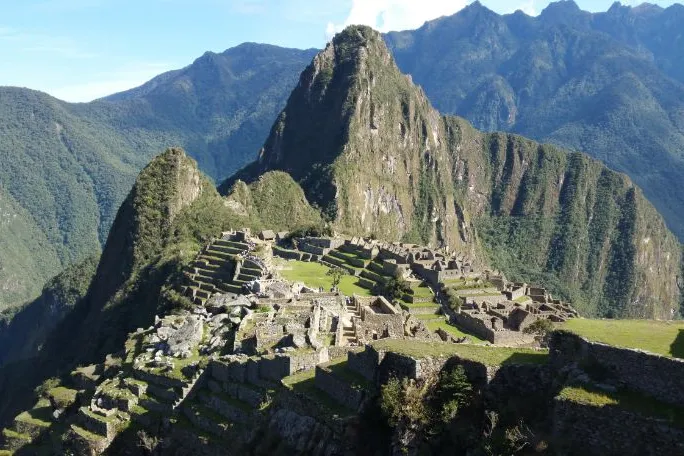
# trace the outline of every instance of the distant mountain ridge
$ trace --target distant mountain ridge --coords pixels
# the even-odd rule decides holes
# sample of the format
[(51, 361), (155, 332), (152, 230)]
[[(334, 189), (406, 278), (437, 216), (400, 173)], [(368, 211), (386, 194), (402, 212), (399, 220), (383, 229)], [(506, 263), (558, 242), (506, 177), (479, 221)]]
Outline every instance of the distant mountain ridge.
[[(428, 22), (418, 30), (386, 34), (385, 38), (402, 72), (410, 74), (441, 113), (462, 115), (480, 129), (508, 131), (587, 153), (630, 175), (664, 216), (672, 231), (684, 237), (684, 153), (684, 48), (680, 31), (684, 26), (684, 7), (677, 4), (665, 9), (650, 4), (630, 8), (616, 3), (606, 13), (588, 14), (571, 1), (552, 3), (536, 18), (519, 12), (502, 17), (476, 2), (455, 15)], [(206, 53), (188, 67), (162, 74), (140, 87), (87, 104), (68, 104), (32, 90), (0, 88), (0, 185), (17, 216), (11, 229), (0, 228), (0, 308), (37, 296), (43, 284), (64, 266), (82, 260), (99, 249), (107, 236), (116, 209), (133, 183), (134, 177), (154, 153), (172, 145), (183, 146), (209, 176), (219, 182), (253, 159), (301, 72), (316, 52), (247, 43), (221, 53)]]
[(428, 22), (418, 30), (388, 33), (385, 38), (403, 72), (410, 74), (442, 113), (464, 116), (478, 128), (488, 131), (508, 131), (591, 154), (614, 169), (628, 174), (639, 185), (681, 239), (684, 235), (684, 156), (684, 39), (684, 6), (676, 4), (664, 9), (654, 5), (624, 6), (616, 2), (607, 12), (594, 14), (583, 11), (571, 0), (552, 3), (537, 17), (530, 17), (521, 12), (501, 16), (476, 1), (455, 15)]
[(184, 146), (199, 161), (203, 170), (216, 180), (224, 178), (249, 161), (262, 142), (296, 80), (296, 76), (313, 55), (315, 51), (302, 51), (248, 43), (219, 54), (207, 53), (186, 68), (161, 75), (139, 88), (89, 103), (79, 104), (66, 103), (39, 92), (16, 88), (0, 88), (0, 209), (5, 209), (12, 224), (0, 223), (0, 308), (13, 307), (40, 293), (44, 283), (67, 265), (76, 263), (99, 251), (106, 238), (118, 207), (130, 189), (138, 172), (153, 155), (171, 145)]

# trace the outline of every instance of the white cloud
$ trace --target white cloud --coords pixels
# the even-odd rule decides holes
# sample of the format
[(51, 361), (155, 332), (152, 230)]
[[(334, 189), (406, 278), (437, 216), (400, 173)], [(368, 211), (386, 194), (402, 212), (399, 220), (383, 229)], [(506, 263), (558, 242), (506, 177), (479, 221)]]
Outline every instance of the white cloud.
[(517, 6), (516, 8), (508, 12), (512, 13), (518, 10), (522, 11), (526, 14), (530, 16), (536, 16), (539, 14), (536, 8), (535, 4), (535, 0), (528, 0), (523, 3)]
[(351, 11), (343, 24), (327, 23), (326, 32), (328, 38), (349, 25), (368, 25), (382, 32), (412, 29), (422, 26), (424, 22), (443, 16), (454, 14), (466, 6), (467, 0), (353, 0)]
[(47, 89), (46, 92), (59, 99), (70, 102), (87, 102), (119, 92), (131, 89), (141, 85), (158, 75), (172, 69), (170, 64), (162, 63), (142, 63), (140, 64), (131, 64), (107, 74), (107, 76), (100, 74), (93, 77), (93, 81)]

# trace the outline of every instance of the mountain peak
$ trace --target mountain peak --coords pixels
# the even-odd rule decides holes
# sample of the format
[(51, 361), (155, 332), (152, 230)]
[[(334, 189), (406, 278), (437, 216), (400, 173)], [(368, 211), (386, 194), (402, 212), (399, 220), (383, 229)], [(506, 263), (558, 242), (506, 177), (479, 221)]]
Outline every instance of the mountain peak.
[(656, 14), (665, 10), (658, 5), (650, 3), (642, 3), (637, 6), (632, 6), (628, 4), (624, 4), (619, 1), (615, 1), (608, 10), (607, 14), (611, 15), (620, 14), (620, 13), (624, 14), (628, 13), (637, 14)]
[(545, 17), (560, 18), (564, 15), (570, 14), (574, 15), (582, 12), (582, 11), (574, 0), (559, 0), (561, 1), (552, 2), (545, 8), (542, 11), (540, 17)]
[[(369, 27), (351, 26), (336, 36), (303, 73), (285, 108), (274, 125), (257, 161), (223, 184), (222, 190), (227, 192), (238, 179), (251, 183), (266, 172), (277, 170), (288, 172), (303, 189), (307, 199), (319, 207), (341, 232), (376, 236), (396, 241), (408, 236), (428, 242), (444, 243), (453, 247), (470, 243), (469, 227), (458, 218), (452, 194), (437, 195), (428, 203), (416, 203), (419, 188), (428, 188), (431, 182), (447, 182), (452, 180), (441, 117), (430, 105), (421, 89), (399, 71), (381, 35)], [(421, 225), (420, 232), (409, 233), (416, 222)], [(445, 229), (438, 228), (438, 222), (444, 224)]]

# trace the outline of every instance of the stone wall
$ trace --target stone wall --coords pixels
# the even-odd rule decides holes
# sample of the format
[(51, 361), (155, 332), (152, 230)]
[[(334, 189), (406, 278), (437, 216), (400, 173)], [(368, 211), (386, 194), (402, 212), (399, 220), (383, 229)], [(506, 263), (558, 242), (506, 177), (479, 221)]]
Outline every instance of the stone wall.
[(356, 334), (360, 343), (367, 343), (373, 340), (387, 337), (396, 338), (404, 338), (404, 320), (402, 314), (376, 314), (371, 311), (364, 314), (363, 320), (357, 319), (356, 330)]
[(439, 286), (439, 283), (446, 280), (452, 280), (457, 279), (463, 276), (462, 272), (456, 269), (451, 269), (440, 271), (427, 268), (420, 264), (412, 264), (412, 270), (418, 275), (435, 286)]
[(324, 347), (319, 351), (297, 354), (289, 354), (286, 356), (289, 361), (289, 373), (286, 375), (291, 375), (300, 371), (312, 369), (319, 364), (329, 361), (328, 348)]
[(209, 380), (207, 386), (209, 390), (215, 393), (226, 393), (230, 396), (235, 398), (248, 404), (257, 409), (263, 401), (263, 397), (261, 392), (251, 387), (244, 383), (232, 382), (219, 382), (215, 380)]
[(684, 430), (671, 427), (658, 420), (639, 415), (611, 406), (597, 407), (556, 399), (553, 413), (553, 436), (562, 454), (592, 455), (609, 456), (645, 456), (684, 455)]
[(211, 362), (209, 367), (212, 378), (220, 382), (228, 383), (232, 382), (249, 383), (256, 384), (261, 379), (278, 381), (285, 377), (303, 370), (313, 369), (317, 365), (329, 360), (327, 346), (318, 351), (310, 351), (271, 355), (258, 358), (251, 358), (244, 356), (234, 356), (226, 360), (215, 360)]
[(327, 254), (327, 253), (329, 249), (327, 249), (320, 247), (304, 243), (299, 243), (298, 248), (302, 251), (310, 254), (317, 255), (321, 256)]
[(328, 367), (317, 366), (314, 381), (317, 388), (323, 391), (340, 404), (353, 410), (359, 410), (366, 397), (366, 392), (362, 389), (355, 388), (347, 382), (335, 376)]
[(497, 367), (488, 367), (487, 372), (488, 382), (486, 399), (488, 404), (504, 405), (513, 397), (527, 396), (544, 397), (552, 391), (555, 374), (547, 364), (510, 364)]
[(615, 347), (596, 342), (591, 342), (577, 335), (564, 331), (555, 331), (550, 337), (550, 356), (552, 365), (557, 369), (576, 363), (581, 367), (589, 366), (589, 368), (599, 369), (605, 374), (617, 379), (623, 387), (652, 397), (663, 402), (684, 406), (684, 360), (653, 354), (638, 350)]
[(221, 397), (207, 392), (199, 395), (201, 403), (218, 413), (232, 422), (239, 423), (244, 423), (250, 420), (251, 416), (250, 412), (234, 405), (232, 403), (225, 400)]
[(302, 253), (297, 251), (282, 248), (274, 246), (273, 249), (273, 253), (278, 256), (285, 259), (289, 260), (293, 260), (302, 261)]
[(456, 322), (466, 330), (474, 333), (479, 337), (495, 344), (495, 332), (493, 329), (486, 327), (483, 321), (477, 318), (472, 317), (464, 313), (456, 313), (455, 316)]
[(379, 252), (377, 257), (383, 260), (393, 260), (400, 264), (409, 264), (409, 254), (406, 252), (399, 254), (391, 251), (385, 248), (380, 248)]
[(376, 379), (378, 369), (381, 359), (381, 354), (370, 346), (366, 346), (363, 351), (355, 352), (349, 352), (347, 364), (348, 368), (356, 372), (368, 380), (374, 382)]

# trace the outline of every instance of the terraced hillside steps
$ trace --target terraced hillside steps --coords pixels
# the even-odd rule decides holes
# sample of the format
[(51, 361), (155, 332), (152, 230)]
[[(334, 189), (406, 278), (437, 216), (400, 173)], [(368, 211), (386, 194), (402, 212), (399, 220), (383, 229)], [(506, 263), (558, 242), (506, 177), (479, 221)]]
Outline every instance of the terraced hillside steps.
[(197, 305), (203, 306), (213, 294), (243, 294), (243, 284), (259, 278), (263, 275), (263, 266), (249, 256), (251, 247), (249, 244), (225, 239), (218, 239), (213, 241), (203, 249), (189, 268), (184, 272), (185, 280), (181, 290), (186, 295)]
[(204, 371), (200, 369), (194, 374), (192, 378), (184, 380), (176, 379), (172, 379), (161, 374), (154, 374), (141, 370), (137, 369), (133, 371), (135, 378), (145, 384), (144, 395), (142, 393), (139, 403), (142, 407), (155, 412), (164, 413), (172, 412), (178, 409), (191, 393), (200, 379)]
[[(49, 399), (42, 398), (36, 402), (33, 408), (26, 410), (15, 417), (11, 427), (3, 430), (0, 439), (0, 456), (3, 451), (10, 453), (20, 450), (29, 454), (33, 454), (29, 450), (33, 451), (49, 434), (57, 421), (53, 414), (53, 408)], [(75, 402), (78, 393), (74, 390), (62, 387), (52, 389), (48, 392), (58, 406), (63, 409), (69, 408)]]

